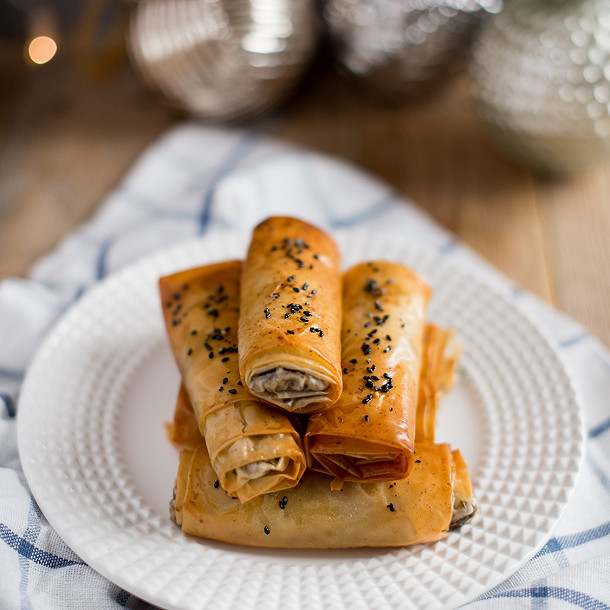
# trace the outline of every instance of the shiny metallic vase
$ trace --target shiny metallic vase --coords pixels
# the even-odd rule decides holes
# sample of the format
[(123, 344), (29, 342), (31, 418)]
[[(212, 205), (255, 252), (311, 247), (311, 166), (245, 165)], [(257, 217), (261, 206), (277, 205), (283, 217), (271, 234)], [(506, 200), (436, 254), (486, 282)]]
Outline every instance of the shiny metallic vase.
[(238, 121), (262, 114), (283, 100), (302, 76), (316, 50), (319, 38), (318, 21), (313, 0), (141, 0), (133, 4), (128, 35), (128, 46), (132, 62), (147, 83), (175, 106), (195, 116), (212, 121)]
[(490, 14), (496, 13), (502, 8), (502, 0), (327, 0), (324, 7), (324, 15), (334, 55), (341, 70), (376, 98), (396, 103), (405, 102), (430, 93), (446, 83), (453, 74), (463, 70), (473, 37), (484, 19)]
[(589, 167), (610, 156), (610, 0), (510, 0), (501, 14), (488, 21), (475, 45), (470, 69), (474, 82), (474, 93), (479, 114), (502, 149), (517, 159), (545, 173), (573, 173)]

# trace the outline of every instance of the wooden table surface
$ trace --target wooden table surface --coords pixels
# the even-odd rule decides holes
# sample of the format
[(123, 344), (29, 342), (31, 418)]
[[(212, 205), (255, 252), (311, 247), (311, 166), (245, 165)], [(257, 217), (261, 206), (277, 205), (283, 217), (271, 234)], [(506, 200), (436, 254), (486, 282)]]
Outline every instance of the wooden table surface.
[[(319, 70), (274, 117), (278, 134), (285, 139), (350, 160), (389, 183), (523, 287), (582, 322), (606, 344), (610, 344), (610, 163), (575, 177), (551, 180), (541, 178), (502, 157), (490, 144), (474, 112), (465, 76), (419, 105), (399, 108), (380, 107), (365, 99), (328, 70)], [(124, 56), (104, 73), (94, 75), (66, 55), (34, 70), (25, 68), (20, 49), (4, 42), (0, 51), (0, 278), (26, 275), (32, 262), (55, 246), (60, 239), (93, 214), (104, 197), (116, 186), (141, 152), (180, 117), (143, 88)]]

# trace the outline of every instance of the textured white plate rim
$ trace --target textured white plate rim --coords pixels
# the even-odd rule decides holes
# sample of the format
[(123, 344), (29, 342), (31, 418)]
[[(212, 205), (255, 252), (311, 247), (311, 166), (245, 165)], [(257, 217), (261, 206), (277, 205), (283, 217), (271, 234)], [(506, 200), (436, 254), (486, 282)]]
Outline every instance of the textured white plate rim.
[[(28, 395), (28, 388), (33, 385), (32, 378), (40, 374), (36, 363), (52, 341), (57, 328), (76, 317), (81, 309), (86, 308), (101, 294), (108, 290), (108, 286), (124, 284), (125, 280), (142, 269), (155, 269), (158, 276), (181, 267), (169, 262), (178, 253), (207, 244), (207, 248), (202, 248), (204, 255), (200, 260), (193, 260), (193, 265), (240, 255), (245, 251), (245, 241), (238, 239), (232, 232), (212, 240), (212, 245), (223, 245), (216, 250), (210, 247), (210, 238), (199, 238), (185, 244), (170, 247), (133, 263), (107, 278), (87, 292), (77, 304), (62, 316), (43, 343), (25, 378), (19, 407), (18, 438), (24, 472), (29, 482), (33, 477), (30, 468), (30, 456), (39, 449), (30, 445), (30, 433), (19, 423), (23, 421), (22, 410), (33, 409), (35, 404)], [(46, 498), (37, 496), (37, 489), (35, 484), (31, 489), (39, 503), (41, 509), (51, 524), (74, 551), (102, 575), (131, 593), (149, 602), (164, 606), (168, 606), (168, 599), (152, 594), (146, 585), (104, 565), (99, 565), (99, 561), (57, 524), (53, 509), (46, 505)], [(458, 596), (458, 603), (463, 603), (499, 583), (534, 555), (551, 534), (550, 528), (538, 537), (535, 544), (520, 556), (517, 561), (513, 561), (499, 573), (487, 579), (484, 587), (472, 587), (467, 595)], [(567, 383), (572, 394), (569, 401), (578, 412), (579, 434), (578, 442), (579, 452), (573, 456), (570, 472), (568, 495), (564, 501), (560, 502), (559, 511), (553, 520), (555, 524), (567, 503), (567, 499), (572, 492), (583, 456), (584, 434), (583, 421), (573, 388), (568, 378)], [(435, 252), (403, 247), (405, 251), (433, 259), (438, 259), (438, 263), (449, 268), (453, 267), (458, 275), (469, 276), (452, 262), (448, 262)], [(344, 232), (337, 236), (339, 243), (344, 246), (349, 241), (357, 241), (367, 233), (359, 230)], [(496, 298), (515, 309), (503, 296), (483, 284), (480, 279), (470, 277), (470, 281), (480, 284)], [(536, 340), (545, 343), (547, 348), (552, 349), (545, 337), (528, 321), (532, 331), (537, 335)], [(343, 564), (362, 561), (358, 559), (343, 559)], [(380, 554), (394, 551), (378, 550)], [(518, 316), (525, 319), (523, 313), (519, 311)], [(283, 561), (279, 552), (278, 561)], [(210, 248), (215, 254), (210, 256)]]

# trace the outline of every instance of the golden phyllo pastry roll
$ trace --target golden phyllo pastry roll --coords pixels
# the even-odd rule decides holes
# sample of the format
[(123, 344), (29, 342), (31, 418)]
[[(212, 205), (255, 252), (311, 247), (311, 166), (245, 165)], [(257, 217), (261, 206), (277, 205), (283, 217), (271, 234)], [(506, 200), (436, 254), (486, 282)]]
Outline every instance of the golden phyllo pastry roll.
[(342, 390), (340, 333), (341, 319), (341, 281), (339, 254), (335, 243), (328, 234), (304, 222), (293, 218), (273, 217), (263, 222), (254, 229), (243, 272), (239, 326), (239, 352), (240, 370), (243, 381), (254, 396), (291, 412), (305, 414), (322, 411), (337, 402)]
[(416, 437), (416, 442), (434, 442), (435, 438), (436, 418), (440, 400), (452, 387), (455, 380), (457, 364), (461, 353), (461, 346), (457, 339), (454, 331), (441, 328), (434, 324), (428, 323), (425, 327), (422, 345), (422, 360), (418, 398)]
[[(289, 488), (297, 484), (305, 469), (305, 460), (299, 435), (286, 415), (254, 398), (242, 383), (239, 375), (237, 333), (242, 264), (239, 260), (189, 270), (161, 278), (159, 284), (168, 338), (199, 428), (202, 434), (220, 485), (230, 494), (245, 502), (260, 494)], [(168, 432), (183, 446), (188, 446), (175, 422)]]
[(395, 480), (407, 476), (414, 462), (413, 451), (416, 428), (416, 416), (425, 312), (431, 289), (415, 271), (398, 263), (379, 261), (358, 264), (345, 273), (343, 280), (342, 367), (343, 371), (343, 392), (338, 402), (331, 408), (310, 418), (305, 435), (305, 442), (308, 464), (312, 469), (332, 475), (334, 487), (340, 487), (343, 481), (370, 482)]
[(175, 491), (173, 518), (186, 534), (242, 545), (285, 548), (330, 548), (407, 546), (412, 544), (433, 542), (446, 537), (451, 527), (466, 522), (465, 507), (471, 504), (472, 494), (468, 472), (462, 459), (446, 444), (426, 444), (416, 447), (418, 458), (408, 478), (391, 482), (359, 484), (346, 482), (340, 492), (329, 489), (328, 476), (308, 470), (294, 489), (262, 495), (243, 505), (219, 487), (205, 446), (182, 452)]

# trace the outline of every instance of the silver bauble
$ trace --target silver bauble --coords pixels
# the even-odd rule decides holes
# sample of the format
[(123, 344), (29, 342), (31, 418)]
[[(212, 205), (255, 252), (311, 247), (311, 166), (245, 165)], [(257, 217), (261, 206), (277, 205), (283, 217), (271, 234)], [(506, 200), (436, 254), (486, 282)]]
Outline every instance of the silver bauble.
[(316, 50), (319, 36), (319, 25), (314, 0), (141, 0), (133, 5), (128, 34), (128, 47), (132, 61), (147, 83), (160, 92), (176, 106), (196, 116), (213, 121), (236, 121), (260, 115), (281, 101), (302, 76)]
[(324, 16), (334, 54), (341, 70), (351, 75), (354, 80), (377, 97), (396, 102), (408, 101), (421, 94), (426, 94), (448, 81), (449, 77), (464, 68), (464, 60), (470, 49), (472, 38), (484, 18), (501, 9), (502, 0), (325, 0)]
[(473, 92), (480, 115), (501, 147), (514, 157), (545, 173), (569, 173), (579, 171), (600, 161), (610, 154), (610, 0), (511, 0), (502, 13), (486, 23), (473, 50), (473, 59), (470, 68), (474, 83)]

